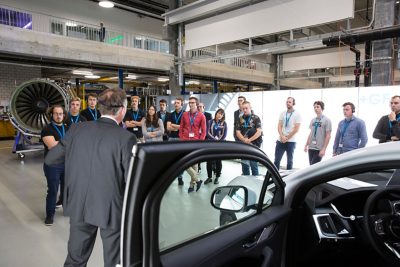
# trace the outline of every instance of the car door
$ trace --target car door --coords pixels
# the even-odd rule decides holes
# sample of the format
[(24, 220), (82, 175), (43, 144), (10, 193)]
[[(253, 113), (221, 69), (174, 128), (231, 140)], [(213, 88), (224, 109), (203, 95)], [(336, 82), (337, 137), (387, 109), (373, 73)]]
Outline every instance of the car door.
[[(121, 261), (122, 266), (242, 266), (279, 266), (282, 258), (286, 227), (290, 213), (288, 208), (283, 206), (284, 186), (282, 179), (273, 164), (262, 151), (251, 145), (228, 142), (208, 142), (173, 142), (139, 145), (135, 147), (125, 194), (121, 244)], [(227, 188), (246, 188), (246, 205), (251, 208), (238, 212), (232, 212), (212, 208), (211, 197)], [(215, 176), (220, 175), (219, 184), (202, 184), (198, 191), (187, 192), (194, 175), (200, 180), (208, 176), (209, 172), (205, 171), (206, 167), (210, 169), (216, 165), (218, 170), (219, 160), (223, 168)], [(246, 165), (248, 170), (256, 165), (261, 174), (243, 175)], [(177, 179), (181, 174), (184, 178), (185, 186), (178, 185)], [(196, 169), (199, 162), (202, 169), (200, 173), (195, 174), (190, 168)], [(226, 221), (227, 213), (231, 219)], [(192, 183), (197, 190), (198, 184)]]

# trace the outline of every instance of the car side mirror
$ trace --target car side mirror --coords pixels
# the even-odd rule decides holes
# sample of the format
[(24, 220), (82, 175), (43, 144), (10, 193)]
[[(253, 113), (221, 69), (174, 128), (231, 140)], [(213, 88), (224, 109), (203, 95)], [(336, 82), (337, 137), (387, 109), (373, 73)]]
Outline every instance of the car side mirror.
[(213, 192), (211, 196), (211, 205), (218, 210), (234, 212), (238, 212), (242, 211), (247, 207), (248, 199), (248, 191), (246, 187), (242, 186), (233, 185), (231, 186), (225, 186), (216, 188)]

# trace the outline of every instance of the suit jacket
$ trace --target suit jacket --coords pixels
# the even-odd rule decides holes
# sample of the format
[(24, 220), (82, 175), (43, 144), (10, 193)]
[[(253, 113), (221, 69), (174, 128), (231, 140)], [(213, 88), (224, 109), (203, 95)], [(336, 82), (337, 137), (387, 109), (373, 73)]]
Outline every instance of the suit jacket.
[(59, 144), (50, 150), (45, 159), (45, 163), (49, 165), (59, 164), (65, 160), (65, 183), (63, 207), (65, 216), (70, 216), (70, 220), (74, 222), (82, 222), (98, 226), (98, 227), (112, 229), (119, 229), (121, 221), (123, 198), (126, 178), (132, 153), (132, 148), (136, 141), (136, 136), (120, 127), (111, 119), (102, 117), (96, 122), (92, 121), (83, 123), (73, 124), (65, 136), (59, 143)]

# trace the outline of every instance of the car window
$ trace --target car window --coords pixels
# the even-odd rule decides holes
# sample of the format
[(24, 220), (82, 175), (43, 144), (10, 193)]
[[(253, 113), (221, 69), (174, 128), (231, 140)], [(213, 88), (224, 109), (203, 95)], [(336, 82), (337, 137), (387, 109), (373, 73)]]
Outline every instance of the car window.
[[(160, 209), (159, 234), (159, 246), (161, 251), (215, 230), (221, 227), (229, 227), (229, 224), (233, 222), (243, 220), (255, 214), (262, 187), (267, 173), (267, 168), (258, 162), (240, 159), (227, 159), (227, 160), (204, 162), (192, 166), (183, 171), (182, 175), (182, 180), (178, 177), (172, 182), (163, 196)], [(248, 202), (246, 208), (239, 212), (224, 211), (214, 208), (211, 204), (211, 197), (214, 190), (219, 187), (228, 186), (234, 186), (235, 185), (247, 187)], [(263, 208), (267, 208), (271, 205), (274, 194), (275, 187), (271, 178), (267, 192), (263, 200)], [(242, 203), (244, 197), (243, 190), (239, 190), (231, 195), (230, 204), (238, 203)], [(207, 180), (209, 176), (211, 179)], [(200, 179), (202, 182), (200, 186)]]

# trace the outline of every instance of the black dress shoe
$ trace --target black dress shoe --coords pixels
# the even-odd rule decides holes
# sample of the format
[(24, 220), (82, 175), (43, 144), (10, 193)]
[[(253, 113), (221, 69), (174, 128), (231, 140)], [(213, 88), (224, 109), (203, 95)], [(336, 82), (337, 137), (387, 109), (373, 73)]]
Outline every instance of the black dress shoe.
[(205, 180), (204, 183), (204, 184), (208, 184), (208, 183), (212, 182), (212, 178), (209, 178)]

